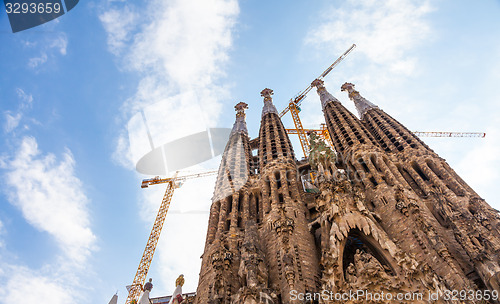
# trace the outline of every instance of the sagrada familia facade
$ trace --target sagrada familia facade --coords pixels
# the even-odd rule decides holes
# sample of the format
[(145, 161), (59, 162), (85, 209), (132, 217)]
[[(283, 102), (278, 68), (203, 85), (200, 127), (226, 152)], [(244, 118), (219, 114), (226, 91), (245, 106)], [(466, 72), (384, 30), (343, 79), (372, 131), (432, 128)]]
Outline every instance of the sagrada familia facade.
[(196, 296), (188, 300), (197, 304), (318, 303), (497, 303), (500, 289), (500, 217), (446, 162), (402, 124), (359, 94), (351, 83), (342, 86), (356, 106), (360, 118), (356, 117), (328, 92), (321, 79), (313, 82), (320, 98), (327, 128), (333, 144), (333, 150), (317, 136), (311, 135), (310, 158), (297, 161), (291, 143), (272, 100), (273, 90), (265, 89), (260, 93), (264, 97), (259, 136), (250, 141), (245, 121), (246, 103), (236, 105), (236, 119), (220, 165), (211, 208), (206, 241)]

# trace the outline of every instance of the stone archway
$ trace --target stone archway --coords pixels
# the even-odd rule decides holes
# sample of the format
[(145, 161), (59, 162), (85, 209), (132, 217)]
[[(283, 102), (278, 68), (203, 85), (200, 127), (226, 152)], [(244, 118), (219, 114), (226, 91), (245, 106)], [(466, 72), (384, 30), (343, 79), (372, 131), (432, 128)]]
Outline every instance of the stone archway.
[[(350, 230), (348, 235), (344, 242), (342, 257), (342, 267), (344, 278), (347, 282), (347, 277), (354, 274), (348, 272), (357, 271), (357, 272), (368, 271), (374, 273), (384, 272), (385, 274), (380, 273), (380, 275), (386, 275), (393, 276), (397, 274), (389, 259), (383, 252), (378, 243), (369, 236), (365, 235), (363, 232), (356, 228)], [(360, 267), (363, 267), (363, 270), (359, 269)], [(364, 265), (360, 265), (361, 262)]]

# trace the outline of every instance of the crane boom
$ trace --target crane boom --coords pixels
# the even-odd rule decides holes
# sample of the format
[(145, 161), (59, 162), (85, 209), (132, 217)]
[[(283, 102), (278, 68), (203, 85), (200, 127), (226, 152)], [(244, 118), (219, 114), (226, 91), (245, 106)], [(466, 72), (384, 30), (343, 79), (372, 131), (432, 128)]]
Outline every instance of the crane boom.
[(174, 191), (178, 186), (175, 182), (213, 175), (217, 173), (217, 171), (210, 171), (206, 172), (177, 177), (178, 172), (176, 172), (172, 178), (162, 178), (158, 177), (143, 180), (141, 187), (145, 188), (151, 185), (167, 183), (167, 187), (152, 229), (149, 237), (133, 282), (129, 290), (129, 294), (126, 301), (126, 304), (131, 304), (138, 301), (141, 292), (142, 292), (144, 283), (154, 254), (171, 201)]
[[(310, 85), (294, 97), (290, 99), (289, 104), (289, 106), (282, 111), (278, 116), (283, 117), (290, 109), (290, 105), (295, 104), (298, 108), (305, 97), (311, 90), (314, 86)], [(354, 44), (346, 51), (333, 63), (316, 79), (322, 79), (337, 65), (356, 47), (356, 44)]]
[[(289, 110), (290, 112), (296, 129), (298, 133), (300, 143), (305, 157), (308, 157), (309, 153), (309, 144), (306, 133), (303, 128), (299, 115), (300, 109), (300, 105), (302, 101), (311, 90), (313, 87), (311, 83), (309, 86), (289, 101), (289, 105), (279, 114), (279, 117), (283, 117)], [(316, 79), (322, 79), (339, 63), (357, 46), (354, 44), (346, 51), (333, 63)]]
[(329, 67), (322, 73), (318, 79), (320, 79), (320, 80), (326, 76), (331, 70), (347, 56), (356, 46), (354, 43), (347, 51), (343, 54)]
[(192, 179), (202, 177), (213, 175), (217, 173), (219, 171), (214, 170), (213, 171), (209, 171), (195, 174), (180, 176), (176, 176), (171, 178), (160, 178), (159, 176), (149, 179), (145, 179), (142, 181), (141, 188), (146, 188), (150, 185), (160, 184), (169, 182), (170, 181), (184, 181), (188, 179)]
[[(482, 132), (453, 132), (433, 131), (413, 131), (412, 133), (420, 137), (470, 137), (485, 138), (486, 133)], [(322, 129), (302, 129), (307, 133), (311, 132), (315, 132), (321, 135), (324, 130), (322, 125)], [(288, 134), (298, 134), (298, 129), (285, 129)]]
[(483, 132), (428, 132), (414, 131), (413, 133), (418, 136), (421, 137), (475, 137), (484, 138), (487, 134)]
[[(484, 138), (487, 134), (483, 132), (440, 132), (438, 131), (430, 132), (414, 131), (413, 134), (420, 137), (469, 137)], [(301, 129), (306, 134), (312, 132), (316, 133), (329, 143), (332, 148), (334, 147), (330, 136), (325, 124), (321, 124), (321, 129)], [(300, 132), (298, 128), (294, 129), (284, 129), (289, 134), (298, 134), (300, 137)], [(310, 149), (308, 141), (306, 148), (308, 152)]]

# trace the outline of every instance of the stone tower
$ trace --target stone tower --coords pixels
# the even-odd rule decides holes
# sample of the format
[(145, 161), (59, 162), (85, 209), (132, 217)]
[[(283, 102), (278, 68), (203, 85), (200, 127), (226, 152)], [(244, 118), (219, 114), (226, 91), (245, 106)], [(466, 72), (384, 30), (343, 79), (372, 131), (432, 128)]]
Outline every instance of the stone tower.
[[(195, 304), (318, 303), (430, 303), (490, 303), (497, 303), (491, 291), (500, 289), (500, 250), (499, 215), (464, 182), (449, 165), (416, 136), (396, 120), (359, 94), (350, 82), (341, 86), (355, 104), (360, 118), (355, 116), (327, 91), (320, 79), (311, 84), (316, 87), (321, 102), (326, 124), (333, 143), (331, 148), (316, 136), (311, 135), (311, 151), (309, 159), (296, 160), (292, 146), (272, 100), (273, 90), (265, 89), (260, 93), (264, 97), (259, 136), (250, 141), (245, 121), (246, 103), (236, 104), (236, 119), (220, 165), (211, 208), (206, 242)], [(463, 301), (453, 302), (448, 290), (465, 291), (469, 296)]]

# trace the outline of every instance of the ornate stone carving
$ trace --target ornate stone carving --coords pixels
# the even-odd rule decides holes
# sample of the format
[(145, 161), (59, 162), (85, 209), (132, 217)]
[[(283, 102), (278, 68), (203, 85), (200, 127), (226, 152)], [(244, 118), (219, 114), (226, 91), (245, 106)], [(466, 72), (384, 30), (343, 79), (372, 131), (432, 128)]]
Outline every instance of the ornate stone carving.
[(331, 164), (335, 163), (337, 158), (335, 152), (331, 148), (327, 146), (323, 139), (318, 136), (315, 132), (311, 132), (309, 135), (310, 148), (309, 161), (312, 169), (318, 169), (319, 164), (323, 168), (327, 168), (331, 166)]

